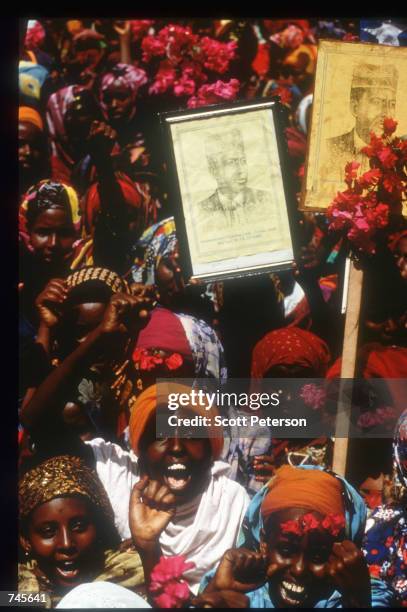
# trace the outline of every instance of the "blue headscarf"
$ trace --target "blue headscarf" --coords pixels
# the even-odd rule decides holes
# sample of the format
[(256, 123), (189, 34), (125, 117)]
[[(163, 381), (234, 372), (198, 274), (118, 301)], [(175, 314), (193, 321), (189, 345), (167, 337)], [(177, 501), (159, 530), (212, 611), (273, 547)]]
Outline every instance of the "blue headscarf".
[[(352, 485), (343, 478), (319, 466), (309, 465), (302, 465), (295, 469), (314, 470), (321, 470), (329, 473), (341, 482), (345, 514), (345, 530), (346, 538), (360, 546), (363, 538), (367, 514), (365, 504), (362, 498)], [(247, 510), (237, 541), (237, 547), (243, 547), (253, 550), (259, 550), (260, 534), (262, 526), (261, 505), (269, 490), (266, 484), (253, 498)], [(394, 592), (381, 581), (371, 579), (372, 597), (372, 607), (391, 607), (394, 597)], [(270, 597), (268, 584), (266, 583), (255, 590), (247, 593), (250, 608), (274, 608), (275, 606)], [(315, 608), (340, 608), (344, 606), (342, 596), (338, 591), (334, 591), (327, 600), (321, 600), (316, 604)], [(204, 590), (216, 571), (215, 569), (205, 575), (200, 586), (200, 593)]]

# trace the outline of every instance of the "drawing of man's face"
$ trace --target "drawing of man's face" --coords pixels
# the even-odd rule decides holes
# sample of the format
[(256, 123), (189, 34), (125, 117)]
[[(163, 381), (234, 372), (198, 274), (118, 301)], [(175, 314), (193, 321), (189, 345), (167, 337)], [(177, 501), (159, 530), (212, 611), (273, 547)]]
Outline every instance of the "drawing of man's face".
[(383, 119), (386, 117), (394, 117), (396, 104), (396, 93), (394, 89), (389, 88), (385, 89), (379, 88), (358, 88), (358, 91), (353, 91), (351, 97), (351, 110), (356, 119), (355, 128), (358, 136), (368, 144), (370, 140), (370, 132), (381, 133), (383, 128)]
[(218, 185), (218, 189), (226, 195), (233, 197), (239, 193), (245, 188), (248, 178), (248, 171), (246, 157), (240, 134), (236, 129), (207, 143), (207, 152), (208, 166), (211, 173)]

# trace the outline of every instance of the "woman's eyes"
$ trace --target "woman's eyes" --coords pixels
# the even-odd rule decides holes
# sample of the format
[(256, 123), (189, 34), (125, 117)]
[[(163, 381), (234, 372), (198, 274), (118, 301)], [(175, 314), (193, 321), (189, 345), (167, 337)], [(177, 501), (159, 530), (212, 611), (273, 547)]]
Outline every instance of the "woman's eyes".
[(88, 527), (88, 521), (84, 520), (75, 520), (72, 524), (71, 526), (72, 530), (77, 532), (81, 532), (85, 531)]
[(293, 556), (297, 551), (298, 549), (299, 548), (291, 544), (285, 543), (284, 544), (280, 544), (277, 548), (279, 553), (283, 556), (285, 557), (289, 557)]
[(55, 525), (51, 524), (44, 524), (38, 528), (38, 532), (42, 537), (47, 539), (51, 538), (56, 534), (57, 528)]

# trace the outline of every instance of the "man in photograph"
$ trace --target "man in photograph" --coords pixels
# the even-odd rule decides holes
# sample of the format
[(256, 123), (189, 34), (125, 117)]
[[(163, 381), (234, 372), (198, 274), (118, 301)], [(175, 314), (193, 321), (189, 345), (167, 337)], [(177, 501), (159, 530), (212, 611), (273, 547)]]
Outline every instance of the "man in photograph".
[(383, 129), (383, 118), (388, 117), (393, 117), (395, 112), (398, 75), (397, 69), (392, 65), (376, 65), (361, 63), (354, 67), (350, 95), (350, 111), (355, 119), (354, 127), (350, 131), (335, 137), (327, 139), (329, 162), (327, 172), (330, 173), (329, 167), (333, 170), (339, 170), (340, 174), (339, 180), (343, 180), (345, 164), (353, 159), (361, 163), (361, 171), (369, 170), (368, 158), (361, 151), (370, 141), (370, 132), (380, 135)]
[(214, 216), (218, 225), (241, 229), (243, 224), (257, 220), (266, 213), (266, 205), (270, 195), (265, 191), (251, 188), (247, 186), (248, 180), (248, 166), (241, 132), (237, 127), (224, 132), (208, 134), (205, 141), (205, 148), (209, 172), (217, 182), (217, 190), (207, 198), (198, 203), (199, 213), (200, 218), (210, 218), (214, 222)]

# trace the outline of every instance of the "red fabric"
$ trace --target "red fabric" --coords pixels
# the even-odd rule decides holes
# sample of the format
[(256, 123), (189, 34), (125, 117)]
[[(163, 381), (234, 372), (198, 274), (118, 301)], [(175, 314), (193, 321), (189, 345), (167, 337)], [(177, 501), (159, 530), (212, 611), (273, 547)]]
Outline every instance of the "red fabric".
[(255, 72), (260, 76), (264, 76), (268, 73), (270, 65), (269, 46), (267, 43), (259, 43), (257, 53), (252, 63), (252, 67)]
[(176, 315), (169, 310), (161, 307), (156, 307), (152, 312), (151, 317), (146, 327), (140, 333), (136, 344), (136, 348), (154, 348), (179, 353), (184, 356), (192, 358), (192, 352), (182, 325)]
[(254, 349), (252, 357), (251, 378), (263, 378), (265, 373), (271, 368), (278, 365), (291, 365), (295, 364), (303, 367), (312, 368), (315, 372), (315, 376), (324, 376), (330, 359), (329, 349), (323, 340), (311, 332), (295, 327), (287, 327), (270, 332), (261, 340), (257, 344)]
[[(85, 229), (87, 234), (91, 234), (94, 226), (96, 215), (100, 208), (100, 198), (98, 188), (98, 183), (94, 183), (90, 187), (86, 194), (84, 203), (85, 221)], [(116, 176), (118, 182), (120, 186), (126, 204), (132, 207), (141, 209), (144, 205), (142, 194), (138, 191), (136, 186), (127, 175), (121, 173), (120, 176)], [(144, 226), (144, 218), (143, 221)]]
[[(387, 346), (376, 343), (370, 343), (365, 345), (359, 350), (358, 357), (358, 368), (363, 378), (407, 379), (407, 348), (395, 346)], [(396, 410), (402, 411), (405, 407), (406, 400), (407, 386), (406, 380), (394, 380), (387, 383)], [(339, 357), (328, 371), (325, 377), (331, 379), (336, 378), (340, 378), (342, 361)]]

